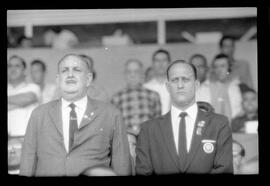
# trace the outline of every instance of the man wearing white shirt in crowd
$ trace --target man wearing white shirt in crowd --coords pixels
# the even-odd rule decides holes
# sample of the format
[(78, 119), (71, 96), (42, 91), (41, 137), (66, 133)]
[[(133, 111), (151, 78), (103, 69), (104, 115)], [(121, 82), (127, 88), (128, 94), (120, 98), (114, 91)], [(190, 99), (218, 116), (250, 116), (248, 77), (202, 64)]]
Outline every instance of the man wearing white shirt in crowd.
[(31, 63), (31, 77), (33, 82), (39, 86), (41, 91), (41, 95), (40, 104), (43, 104), (48, 102), (56, 98), (56, 85), (52, 83), (46, 83), (45, 80), (46, 70), (46, 66), (44, 62), (40, 60), (33, 60)]
[(155, 51), (152, 58), (152, 66), (154, 73), (154, 78), (148, 82), (144, 84), (144, 87), (158, 93), (160, 97), (162, 110), (161, 109), (162, 115), (167, 113), (169, 111), (170, 107), (170, 97), (167, 89), (166, 88), (165, 81), (166, 83), (166, 69), (169, 64), (171, 60), (169, 52), (163, 49), (158, 49), (160, 50)]
[(195, 54), (190, 57), (189, 63), (194, 65), (196, 67), (198, 80), (199, 80), (200, 84), (196, 92), (196, 101), (202, 101), (206, 102), (211, 103), (210, 92), (209, 87), (208, 72), (207, 60), (206, 57), (201, 54)]
[(36, 85), (32, 83), (27, 83), (25, 79), (25, 75), (26, 63), (21, 57), (17, 56), (10, 56), (8, 63), (8, 132), (10, 136), (24, 136), (28, 120), (32, 111), (38, 104), (40, 96), (40, 88)]

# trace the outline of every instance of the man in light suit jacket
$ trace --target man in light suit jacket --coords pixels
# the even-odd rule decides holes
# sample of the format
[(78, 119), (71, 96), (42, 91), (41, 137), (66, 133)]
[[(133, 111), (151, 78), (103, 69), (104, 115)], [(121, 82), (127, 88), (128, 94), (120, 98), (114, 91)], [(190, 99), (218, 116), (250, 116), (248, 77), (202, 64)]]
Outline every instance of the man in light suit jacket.
[(167, 81), (166, 86), (171, 96), (172, 104), (170, 112), (162, 116), (146, 122), (142, 124), (142, 128), (138, 138), (136, 150), (136, 175), (169, 174), (190, 173), (195, 174), (228, 173), (233, 174), (232, 147), (232, 135), (228, 120), (225, 116), (213, 112), (200, 109), (195, 100), (195, 92), (199, 85), (197, 78), (197, 74), (195, 66), (189, 64), (182, 60), (177, 60), (170, 64), (167, 69)]
[(57, 81), (62, 94), (62, 98), (40, 106), (33, 111), (28, 124), (23, 146), (20, 169), (20, 175), (29, 176), (77, 176), (82, 174), (91, 167), (105, 167), (110, 168), (118, 175), (130, 175), (132, 170), (126, 131), (120, 112), (111, 105), (87, 97), (87, 89), (91, 82), (92, 78), (91, 68), (85, 59), (79, 55), (73, 54), (68, 54), (61, 59), (58, 64), (58, 68)]

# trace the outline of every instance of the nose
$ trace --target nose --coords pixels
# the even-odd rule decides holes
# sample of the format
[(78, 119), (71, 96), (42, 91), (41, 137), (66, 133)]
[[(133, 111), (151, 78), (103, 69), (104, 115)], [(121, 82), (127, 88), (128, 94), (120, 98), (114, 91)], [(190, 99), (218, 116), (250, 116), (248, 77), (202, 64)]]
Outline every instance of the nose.
[(68, 77), (73, 77), (73, 72), (74, 71), (70, 70), (68, 72)]
[(183, 88), (183, 83), (180, 79), (177, 84), (177, 88)]

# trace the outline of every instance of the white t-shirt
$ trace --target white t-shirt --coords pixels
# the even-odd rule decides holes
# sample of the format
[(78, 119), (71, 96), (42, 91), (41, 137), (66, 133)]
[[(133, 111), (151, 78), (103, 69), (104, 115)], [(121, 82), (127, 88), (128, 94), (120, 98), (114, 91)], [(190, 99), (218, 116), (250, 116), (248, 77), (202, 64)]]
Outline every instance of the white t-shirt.
[[(29, 118), (34, 108), (38, 106), (38, 102), (34, 103), (25, 107), (17, 108), (13, 110), (8, 111), (8, 131), (9, 135), (14, 136), (24, 136), (25, 134)], [(10, 84), (8, 84), (8, 96), (11, 96), (23, 93), (32, 92), (36, 95), (39, 100), (40, 98), (40, 89), (38, 85), (32, 83), (28, 83), (24, 82), (19, 85), (15, 87), (14, 87)]]
[(52, 47), (55, 48), (62, 49), (66, 49), (71, 48), (74, 44), (78, 44), (79, 42), (79, 41), (76, 35), (72, 32), (68, 30), (64, 30), (59, 33), (59, 34), (55, 36), (52, 42)]
[(148, 89), (157, 92), (159, 94), (161, 103), (162, 111), (162, 115), (166, 114), (170, 109), (171, 102), (170, 101), (170, 96), (165, 84), (165, 82), (163, 83), (158, 82), (155, 78), (150, 81), (144, 84), (143, 86)]

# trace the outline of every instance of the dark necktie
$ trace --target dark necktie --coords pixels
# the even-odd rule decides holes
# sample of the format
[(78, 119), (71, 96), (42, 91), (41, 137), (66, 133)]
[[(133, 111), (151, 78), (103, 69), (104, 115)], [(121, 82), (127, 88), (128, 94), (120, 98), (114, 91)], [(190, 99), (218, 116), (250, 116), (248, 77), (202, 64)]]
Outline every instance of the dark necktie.
[(187, 115), (187, 113), (185, 112), (181, 112), (179, 116), (180, 116), (180, 120), (179, 133), (178, 150), (180, 165), (182, 170), (184, 169), (186, 162), (187, 155), (186, 138), (186, 127), (185, 118)]
[(77, 120), (77, 116), (75, 110), (76, 105), (73, 103), (72, 102), (69, 106), (71, 107), (70, 115), (69, 128), (69, 151), (70, 151), (73, 145), (74, 141), (74, 134), (76, 130), (78, 130)]

